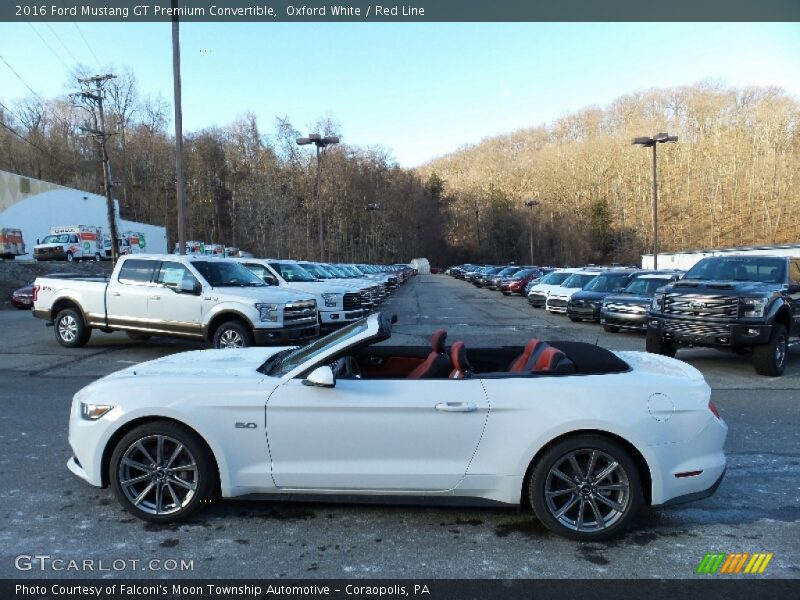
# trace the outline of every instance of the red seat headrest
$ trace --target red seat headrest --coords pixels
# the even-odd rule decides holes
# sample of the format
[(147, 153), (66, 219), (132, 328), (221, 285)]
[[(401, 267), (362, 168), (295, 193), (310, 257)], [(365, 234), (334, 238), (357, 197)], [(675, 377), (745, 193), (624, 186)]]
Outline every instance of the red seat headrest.
[(532, 338), (527, 344), (522, 354), (521, 354), (510, 364), (508, 371), (515, 372), (525, 371), (530, 369), (529, 363), (531, 358), (544, 342), (536, 338)]
[(432, 337), (432, 352), (439, 354), (443, 354), (445, 351), (445, 343), (447, 335), (447, 331), (444, 329), (440, 329), (435, 331)]
[(565, 354), (559, 350), (551, 346), (548, 346), (540, 353), (532, 369), (531, 370), (535, 372), (547, 371), (554, 370), (560, 361), (566, 358)]

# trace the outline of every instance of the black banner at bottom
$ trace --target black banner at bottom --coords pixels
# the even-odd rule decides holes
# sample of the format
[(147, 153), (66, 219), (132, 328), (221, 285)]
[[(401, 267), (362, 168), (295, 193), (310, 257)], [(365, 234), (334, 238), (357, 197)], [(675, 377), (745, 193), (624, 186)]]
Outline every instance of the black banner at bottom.
[(413, 598), (422, 600), (519, 599), (574, 600), (581, 597), (590, 597), (594, 600), (606, 598), (646, 598), (650, 600), (693, 600), (776, 598), (800, 598), (800, 579), (774, 580), (742, 578), (710, 578), (687, 580), (556, 580), (552, 579), (540, 580), (237, 580), (233, 579), (199, 580), (113, 580), (106, 579), (78, 580), (0, 580), (0, 597), (4, 600), (88, 600), (154, 600), (158, 599), (211, 600), (311, 599), (369, 599), (395, 600)]

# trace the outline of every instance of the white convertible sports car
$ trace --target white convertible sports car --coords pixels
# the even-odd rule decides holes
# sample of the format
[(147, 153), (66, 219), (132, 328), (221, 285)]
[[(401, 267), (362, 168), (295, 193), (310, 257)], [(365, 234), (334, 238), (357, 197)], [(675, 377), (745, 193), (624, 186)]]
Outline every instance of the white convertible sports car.
[(529, 504), (546, 527), (566, 537), (582, 540), (602, 540), (620, 533), (644, 504), (660, 506), (708, 497), (722, 481), (726, 463), (723, 446), (728, 429), (710, 400), (710, 389), (697, 369), (675, 359), (638, 352), (613, 352), (585, 343), (530, 340), (525, 347), (466, 349), (460, 341), (446, 349), (443, 329), (433, 335), (433, 348), (375, 345), (389, 338), (394, 317), (378, 312), (303, 347), (192, 351), (129, 367), (90, 384), (74, 395), (68, 438), (74, 453), (68, 469), (95, 487), (112, 486), (123, 507), (144, 520), (163, 523), (185, 518), (212, 497), (308, 498), (368, 496), (419, 501), (479, 499), (509, 505)]

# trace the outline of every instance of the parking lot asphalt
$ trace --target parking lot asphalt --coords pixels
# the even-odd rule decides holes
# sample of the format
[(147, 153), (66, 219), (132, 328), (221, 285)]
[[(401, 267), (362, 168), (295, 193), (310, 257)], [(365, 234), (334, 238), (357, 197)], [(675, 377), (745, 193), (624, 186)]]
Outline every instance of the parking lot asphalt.
[[(726, 447), (729, 459), (728, 474), (714, 497), (676, 508), (644, 511), (635, 527), (621, 539), (606, 543), (575, 543), (546, 532), (526, 510), (271, 502), (221, 501), (180, 526), (159, 527), (136, 520), (119, 506), (110, 490), (94, 490), (68, 473), (67, 417), (72, 394), (96, 378), (138, 362), (204, 346), (198, 343), (161, 339), (135, 343), (122, 334), (95, 334), (87, 347), (75, 351), (57, 346), (52, 330), (24, 311), (0, 310), (0, 329), (4, 342), (0, 355), (0, 449), (0, 577), (132, 577), (449, 578), (652, 578), (696, 578), (694, 570), (707, 552), (770, 552), (775, 554), (763, 577), (800, 578), (800, 351), (794, 348), (784, 377), (772, 379), (755, 375), (748, 358), (702, 349), (680, 350), (678, 357), (701, 369), (712, 387), (714, 400), (731, 429)], [(398, 314), (392, 344), (426, 344), (437, 327), (448, 328), (448, 343), (461, 339), (469, 346), (522, 345), (529, 338), (590, 340), (612, 349), (644, 350), (644, 338), (638, 334), (608, 334), (595, 324), (579, 323), (529, 307), (524, 297), (506, 297), (442, 275), (415, 277), (381, 307)], [(15, 557), (37, 554), (65, 560), (94, 560), (92, 571), (17, 570)], [(169, 560), (193, 562), (191, 571), (172, 571)], [(150, 570), (143, 564), (160, 558), (161, 570)], [(114, 560), (126, 562), (123, 571), (108, 567)], [(101, 558), (108, 570), (99, 572)]]

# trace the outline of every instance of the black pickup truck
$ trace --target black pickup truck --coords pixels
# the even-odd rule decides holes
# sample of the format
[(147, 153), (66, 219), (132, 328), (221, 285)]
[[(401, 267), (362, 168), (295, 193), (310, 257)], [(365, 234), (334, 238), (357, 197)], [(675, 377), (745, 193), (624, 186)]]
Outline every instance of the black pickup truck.
[(734, 255), (703, 258), (679, 280), (658, 291), (655, 295), (650, 309), (646, 339), (646, 351), (674, 357), (678, 346), (700, 346), (729, 348), (735, 351), (752, 350), (754, 367), (758, 374), (779, 377), (785, 369), (789, 339), (800, 336), (800, 258), (772, 256)]

